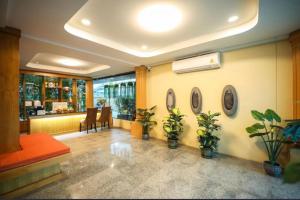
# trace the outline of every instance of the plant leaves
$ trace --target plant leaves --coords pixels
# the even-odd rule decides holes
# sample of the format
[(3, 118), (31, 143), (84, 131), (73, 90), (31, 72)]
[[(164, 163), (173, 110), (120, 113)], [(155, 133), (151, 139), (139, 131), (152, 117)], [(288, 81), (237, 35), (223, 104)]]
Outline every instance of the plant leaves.
[(266, 135), (269, 133), (267, 132), (263, 133), (253, 133), (248, 136), (251, 138), (253, 137)]
[(291, 183), (295, 183), (300, 181), (300, 162), (294, 162), (296, 163), (291, 163), (286, 166), (284, 173), (284, 182)]
[(274, 120), (277, 122), (281, 122), (281, 119), (279, 115), (274, 111), (270, 109), (267, 109), (265, 112), (265, 117), (268, 121), (272, 122)]
[(254, 110), (252, 110), (251, 113), (254, 119), (258, 120), (259, 121), (264, 121), (265, 119), (265, 118), (264, 114), (258, 111)]
[(247, 126), (246, 131), (251, 134), (256, 132), (258, 130), (252, 126), (249, 127), (248, 128)]

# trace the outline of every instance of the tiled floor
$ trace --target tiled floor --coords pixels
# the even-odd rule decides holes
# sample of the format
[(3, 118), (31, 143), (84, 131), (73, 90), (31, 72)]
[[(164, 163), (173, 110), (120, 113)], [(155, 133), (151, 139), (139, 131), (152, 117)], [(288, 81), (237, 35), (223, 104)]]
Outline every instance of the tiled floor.
[(260, 164), (220, 155), (216, 158), (210, 160), (201, 158), (199, 151), (185, 146), (172, 150), (168, 149), (165, 142), (153, 139), (149, 141), (144, 141), (131, 138), (127, 131), (116, 129), (109, 131), (104, 131), (87, 135), (81, 134), (74, 138), (62, 137), (57, 137), (72, 148), (72, 158), (62, 164), (63, 171), (67, 174), (67, 178), (59, 182), (47, 186), (22, 198), (300, 198), (300, 184), (284, 184), (281, 179), (270, 177), (264, 174)]

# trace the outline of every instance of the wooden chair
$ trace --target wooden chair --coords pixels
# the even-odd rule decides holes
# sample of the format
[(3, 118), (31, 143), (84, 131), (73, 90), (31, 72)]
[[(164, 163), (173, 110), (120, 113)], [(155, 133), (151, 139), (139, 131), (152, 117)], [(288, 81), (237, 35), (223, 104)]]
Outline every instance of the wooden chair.
[(86, 127), (87, 132), (88, 134), (88, 130), (90, 126), (92, 130), (92, 126), (94, 125), (94, 128), (97, 133), (96, 121), (97, 123), (97, 108), (87, 108), (87, 113), (86, 118), (80, 121), (80, 131), (81, 133), (82, 125), (85, 125)]
[(108, 128), (110, 128), (110, 119), (111, 107), (103, 107), (101, 111), (101, 114), (98, 120), (99, 123), (100, 121), (101, 127), (105, 126), (104, 127), (106, 126), (106, 121), (108, 125)]

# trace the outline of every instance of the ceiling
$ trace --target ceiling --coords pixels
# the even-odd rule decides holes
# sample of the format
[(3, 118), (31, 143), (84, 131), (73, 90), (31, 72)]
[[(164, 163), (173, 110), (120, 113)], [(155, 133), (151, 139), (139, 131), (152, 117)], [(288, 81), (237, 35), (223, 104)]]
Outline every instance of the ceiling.
[(101, 71), (110, 69), (110, 66), (94, 63), (87, 61), (72, 58), (59, 55), (52, 54), (46, 53), (38, 53), (25, 65), (28, 67), (40, 70), (52, 72), (50, 71), (56, 71), (64, 73), (72, 74), (76, 74), (88, 76), (92, 76), (92, 74), (97, 73), (101, 73)]
[[(1, 19), (0, 22), (5, 21), (6, 25), (21, 29), (22, 33), (21, 42), (21, 68), (31, 68), (27, 65), (31, 60), (40, 65), (39, 70), (46, 71), (45, 66), (53, 66), (52, 70), (47, 67), (47, 71), (59, 71), (63, 73), (69, 73), (95, 77), (102, 77), (134, 70), (135, 66), (143, 65), (154, 66), (160, 63), (171, 61), (186, 56), (211, 51), (223, 51), (287, 38), (289, 33), (300, 28), (300, 1), (296, 0), (249, 0), (245, 1), (235, 0), (220, 1), (216, 0), (175, 0), (171, 1), (159, 0), (160, 3), (173, 4), (182, 11), (182, 20), (178, 27), (168, 32), (158, 33), (147, 32), (139, 27), (136, 18), (138, 11), (148, 5), (159, 2), (155, 0), (130, 0), (124, 1), (98, 0), (10, 0), (5, 3), (6, 11), (5, 20)], [(80, 60), (86, 62), (90, 66), (110, 66), (110, 68), (92, 72), (87, 69), (70, 68), (51, 61), (55, 56), (61, 56)], [(88, 18), (91, 22), (91, 26), (83, 26), (80, 22), (82, 18)], [(237, 22), (228, 23), (227, 18), (233, 15), (239, 15)], [(147, 46), (144, 50), (141, 46)], [(44, 54), (52, 56), (40, 56)], [(91, 70), (95, 67), (87, 67)], [(76, 71), (65, 71), (67, 69)]]

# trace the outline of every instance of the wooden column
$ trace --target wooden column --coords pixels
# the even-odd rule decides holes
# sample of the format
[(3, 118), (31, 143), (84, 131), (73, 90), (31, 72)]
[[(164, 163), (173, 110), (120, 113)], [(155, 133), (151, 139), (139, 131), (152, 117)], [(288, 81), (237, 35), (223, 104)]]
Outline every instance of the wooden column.
[(299, 30), (290, 34), (290, 38), (289, 39), (291, 43), (292, 47), (293, 65), (293, 89), (294, 93), (293, 98), (294, 96), (293, 105), (294, 115), (294, 119), (300, 119), (300, 30)]
[(19, 86), (19, 67), (20, 63), (19, 50), (19, 45), (20, 31), (16, 29), (7, 27), (4, 28), (0, 27), (0, 153), (11, 152), (16, 151), (20, 149), (19, 140), (19, 108), (18, 104), (19, 94), (18, 90)]
[(93, 80), (87, 80), (86, 83), (86, 107), (88, 108), (92, 108), (94, 103), (93, 102)]
[[(145, 66), (135, 67), (136, 77), (136, 108), (146, 108), (146, 102), (147, 94), (146, 90), (147, 78), (147, 69)], [(142, 138), (142, 126), (136, 121), (132, 123), (131, 128), (131, 134), (137, 138)]]

